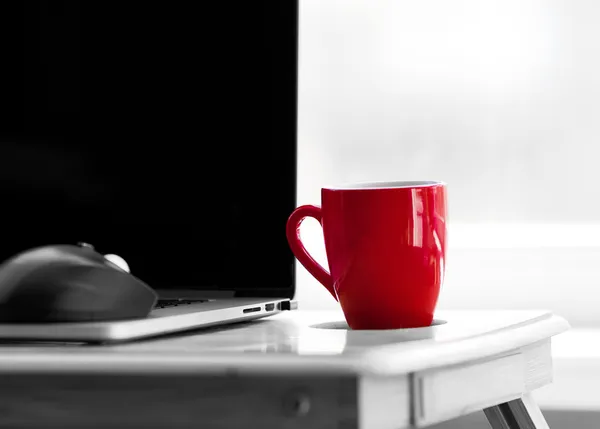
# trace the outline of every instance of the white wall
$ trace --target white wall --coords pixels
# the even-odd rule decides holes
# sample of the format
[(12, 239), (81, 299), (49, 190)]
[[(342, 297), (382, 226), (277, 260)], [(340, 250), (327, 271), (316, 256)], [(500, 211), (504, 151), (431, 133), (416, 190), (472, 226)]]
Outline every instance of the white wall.
[[(451, 230), (447, 280), (441, 298), (440, 307), (496, 308), (549, 307), (578, 324), (600, 323), (600, 241), (594, 240), (600, 224), (600, 187), (596, 184), (600, 150), (600, 57), (597, 45), (600, 40), (600, 2), (557, 0), (422, 0), (301, 0), (299, 120), (299, 203), (318, 203), (320, 187), (325, 184), (366, 180), (440, 179), (448, 182)], [(329, 295), (302, 268), (298, 268), (299, 298), (304, 308), (336, 305)], [(305, 234), (318, 256), (323, 259), (324, 251), (316, 224), (307, 222)], [(496, 230), (501, 224), (509, 225), (517, 251)], [(488, 250), (480, 250), (469, 238), (477, 236)], [(539, 245), (539, 234), (547, 239)]]

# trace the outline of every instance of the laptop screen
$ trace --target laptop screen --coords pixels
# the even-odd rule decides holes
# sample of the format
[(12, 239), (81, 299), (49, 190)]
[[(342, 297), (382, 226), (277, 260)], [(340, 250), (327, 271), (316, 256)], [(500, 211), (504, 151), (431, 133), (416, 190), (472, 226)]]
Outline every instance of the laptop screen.
[(3, 2), (1, 9), (3, 39), (11, 41), (3, 56), (4, 77), (0, 84), (3, 102), (0, 132), (0, 217), (4, 231), (0, 243), (0, 259), (39, 245), (88, 242), (102, 253), (117, 253), (129, 263), (132, 273), (156, 289), (236, 290), (238, 296), (293, 296), (293, 259), (285, 238), (285, 223), (296, 202), (297, 0), (263, 0), (249, 2), (161, 3), (122, 2), (117, 5), (71, 1)]

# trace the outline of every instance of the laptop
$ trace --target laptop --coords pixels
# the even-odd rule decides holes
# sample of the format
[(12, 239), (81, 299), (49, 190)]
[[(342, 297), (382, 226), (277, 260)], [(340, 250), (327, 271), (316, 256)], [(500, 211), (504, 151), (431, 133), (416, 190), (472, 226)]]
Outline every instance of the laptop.
[(33, 325), (29, 324), (0, 325), (0, 339), (100, 342), (122, 341), (261, 318), (294, 309), (294, 259), (286, 241), (285, 224), (296, 203), (296, 145), (298, 0), (261, 0), (252, 2), (164, 3), (156, 4), (127, 2), (112, 6), (67, 1), (7, 2), (0, 7), (10, 48), (3, 53), (4, 78), (0, 83), (3, 99), (0, 127), (0, 195), (4, 204), (0, 219), (5, 231), (0, 242), (0, 261), (27, 249), (50, 244), (91, 243), (99, 253), (120, 255), (135, 275), (157, 291), (161, 299), (148, 318), (130, 321)]

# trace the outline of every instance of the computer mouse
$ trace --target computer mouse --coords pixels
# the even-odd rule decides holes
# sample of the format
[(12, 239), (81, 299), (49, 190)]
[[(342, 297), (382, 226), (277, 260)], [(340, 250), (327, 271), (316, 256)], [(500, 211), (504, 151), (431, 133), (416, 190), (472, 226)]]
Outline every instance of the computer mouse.
[(105, 256), (99, 253), (89, 244), (81, 243), (77, 245), (54, 245), (35, 248), (16, 255), (0, 264), (0, 323), (51, 323), (74, 322), (111, 321), (146, 318), (155, 305), (158, 297), (155, 291), (142, 281), (130, 273), (125, 262), (116, 255)]

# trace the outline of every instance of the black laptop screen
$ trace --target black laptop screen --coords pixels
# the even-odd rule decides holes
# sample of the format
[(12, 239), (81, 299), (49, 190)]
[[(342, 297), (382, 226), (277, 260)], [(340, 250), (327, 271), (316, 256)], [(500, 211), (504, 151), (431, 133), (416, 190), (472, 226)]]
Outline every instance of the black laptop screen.
[(234, 289), (240, 294), (290, 296), (293, 291), (293, 259), (285, 239), (285, 222), (295, 205), (296, 143), (297, 2), (289, 0), (264, 0), (248, 2), (127, 2), (104, 4), (73, 1), (7, 2), (1, 6), (3, 47), (2, 112), (0, 132), (0, 184), (2, 235), (0, 239), (0, 260), (31, 247), (48, 244), (90, 242), (102, 253), (117, 253), (126, 259), (133, 273), (155, 288)]

